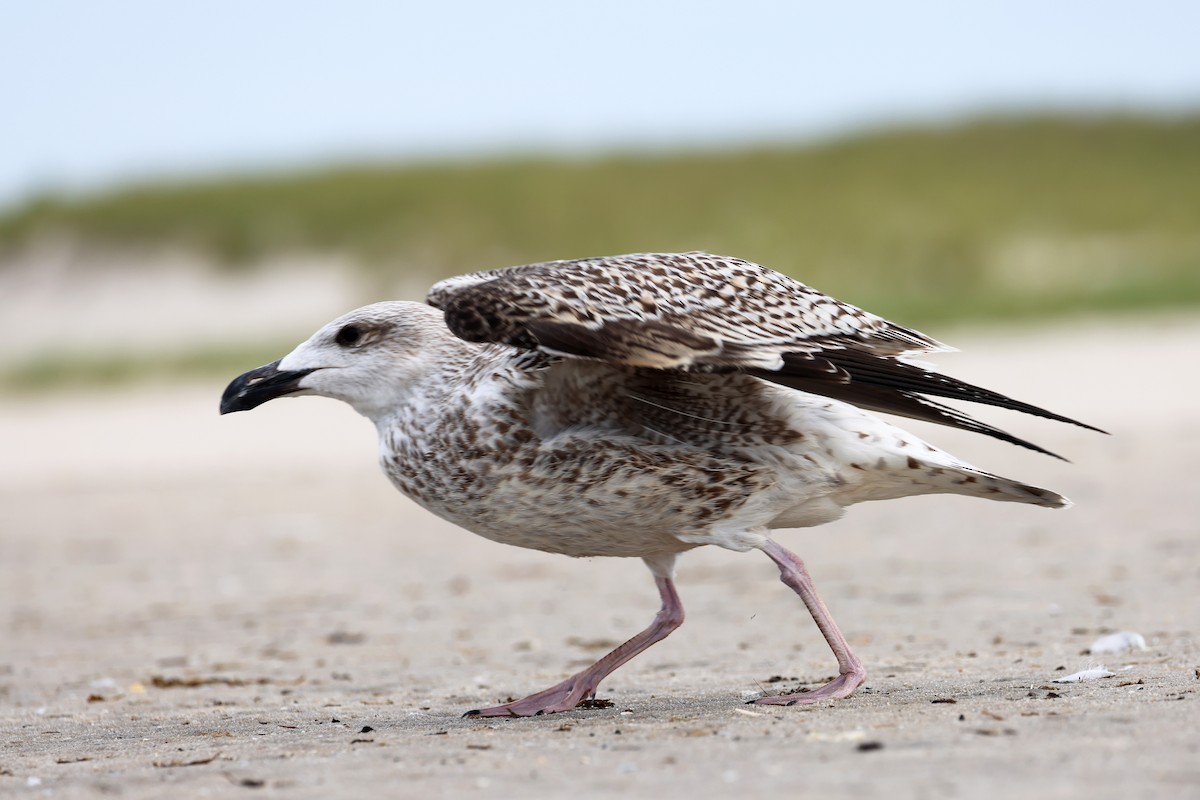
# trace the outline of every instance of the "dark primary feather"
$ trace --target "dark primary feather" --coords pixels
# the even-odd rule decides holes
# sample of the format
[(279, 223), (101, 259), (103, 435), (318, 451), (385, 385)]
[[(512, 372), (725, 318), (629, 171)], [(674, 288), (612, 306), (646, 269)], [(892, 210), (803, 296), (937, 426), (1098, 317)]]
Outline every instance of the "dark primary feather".
[(950, 426), (981, 433), (1058, 458), (1062, 457), (1039, 446), (975, 419), (960, 411), (922, 396), (927, 395), (994, 406), (1102, 432), (1097, 428), (1038, 407), (896, 358), (882, 358), (871, 353), (847, 348), (814, 354), (785, 354), (783, 369), (776, 371), (752, 370), (748, 372), (763, 379), (799, 390), (830, 397), (867, 409)]
[(429, 291), (428, 302), (444, 311), (448, 327), (460, 338), (638, 367), (708, 373), (741, 372), (791, 388), (840, 400), (863, 408), (961, 428), (1057, 457), (1050, 452), (926, 396), (993, 405), (1095, 430), (1099, 429), (902, 360), (907, 355), (948, 349), (935, 340), (830, 297), (777, 272), (743, 260), (700, 253), (642, 254), (533, 264), (460, 276), (438, 283)]

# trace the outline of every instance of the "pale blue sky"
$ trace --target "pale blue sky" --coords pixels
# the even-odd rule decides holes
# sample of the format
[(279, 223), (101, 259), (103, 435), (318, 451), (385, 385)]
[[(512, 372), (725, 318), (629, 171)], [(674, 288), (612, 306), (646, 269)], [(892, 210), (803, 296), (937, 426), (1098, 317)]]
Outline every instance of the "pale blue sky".
[(531, 0), (314, 3), (216, 0), (188, 3), (116, 2), (5, 2), (0, 13), (0, 201), (6, 204), (41, 188), (102, 186), (147, 176), (275, 166), (378, 155), (409, 156), (506, 151), (588, 151), (618, 147), (668, 147), (808, 137), (863, 125), (954, 116), (990, 109), (1037, 107), (1130, 108), (1172, 111), (1200, 107), (1200, 2), (1131, 2), (890, 2), (828, 3), (696, 0), (575, 2)]

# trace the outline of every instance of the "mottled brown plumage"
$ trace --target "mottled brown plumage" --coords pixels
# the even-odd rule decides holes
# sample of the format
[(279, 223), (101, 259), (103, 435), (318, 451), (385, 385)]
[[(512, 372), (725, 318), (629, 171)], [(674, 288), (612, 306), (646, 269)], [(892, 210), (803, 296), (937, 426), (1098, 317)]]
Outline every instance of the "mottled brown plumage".
[(799, 559), (766, 536), (770, 529), (820, 525), (856, 503), (939, 491), (1061, 508), (1067, 501), (1053, 492), (985, 473), (862, 410), (858, 406), (942, 422), (1040, 449), (928, 399), (929, 395), (1001, 406), (1064, 421), (1070, 420), (927, 370), (905, 358), (945, 349), (934, 340), (817, 292), (781, 274), (738, 259), (690, 253), (637, 255), (538, 264), (461, 276), (434, 285), (427, 305), (393, 302), (367, 306), (330, 323), (285, 358), (234, 380), (223, 398), (222, 411), (242, 410), (283, 394), (320, 394), (344, 400), (376, 423), (383, 469), (399, 489), (438, 515), (494, 541), (568, 555), (642, 557), (654, 574), (664, 606), (650, 627), (588, 669), (532, 696), (475, 713), (517, 715), (562, 711), (593, 695), (601, 678), (682, 624), (682, 610), (672, 581), (675, 557), (690, 548), (710, 543), (737, 551), (761, 548), (779, 567), (782, 580), (802, 597), (839, 661), (839, 678), (807, 694), (760, 698), (763, 703), (793, 703), (848, 696), (866, 675), (834, 624)]
[(544, 263), (476, 273), (443, 281), (430, 290), (427, 301), (445, 311), (447, 324), (460, 338), (639, 366), (702, 372), (745, 372), (785, 386), (838, 399), (860, 407), (963, 428), (1054, 456), (1044, 449), (934, 401), (929, 396), (988, 404), (1095, 429), (1051, 412), (926, 369), (904, 358), (950, 349), (928, 337), (830, 297), (777, 272), (740, 259), (697, 253), (679, 254), (645, 254)]

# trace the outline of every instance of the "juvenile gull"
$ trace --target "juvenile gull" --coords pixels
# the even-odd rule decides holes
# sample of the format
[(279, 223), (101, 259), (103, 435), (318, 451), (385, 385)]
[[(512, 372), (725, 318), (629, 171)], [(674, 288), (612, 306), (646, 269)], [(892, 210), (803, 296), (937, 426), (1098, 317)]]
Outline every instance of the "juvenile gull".
[(979, 470), (862, 409), (892, 413), (975, 431), (1038, 451), (1049, 452), (932, 400), (929, 396), (993, 405), (1079, 425), (1073, 420), (934, 372), (908, 358), (948, 349), (931, 338), (839, 301), (767, 268), (735, 258), (691, 253), (631, 255), (526, 265), (450, 278), (431, 287), (427, 303), (381, 302), (351, 312), (327, 325), (282, 359), (231, 381), (221, 400), (221, 413), (248, 410), (279, 396), (314, 394), (344, 400), (378, 427), (381, 465), (395, 486), (433, 513), (493, 541), (573, 556), (641, 557), (654, 575), (663, 605), (651, 625), (583, 671), (529, 697), (468, 713), (483, 716), (523, 716), (567, 710), (592, 697), (605, 676), (682, 625), (684, 614), (672, 577), (677, 556), (707, 543), (737, 551), (761, 550), (779, 567), (781, 580), (800, 596), (836, 657), (840, 674), (829, 683), (806, 693), (757, 698), (759, 704), (787, 705), (849, 696), (867, 675), (823, 603), (801, 559), (766, 535), (770, 529), (812, 526), (838, 519), (852, 503), (942, 492), (1059, 508), (1070, 504), (1059, 494)]

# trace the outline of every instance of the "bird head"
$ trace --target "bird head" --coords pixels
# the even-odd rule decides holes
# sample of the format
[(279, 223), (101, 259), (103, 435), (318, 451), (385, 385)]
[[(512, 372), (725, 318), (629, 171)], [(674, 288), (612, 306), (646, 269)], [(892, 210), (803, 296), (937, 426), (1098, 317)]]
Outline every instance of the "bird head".
[(318, 395), (342, 400), (373, 420), (402, 401), (404, 393), (425, 371), (430, 360), (426, 345), (434, 336), (451, 337), (438, 310), (420, 303), (394, 301), (377, 303), (354, 310), (327, 324), (283, 358), (245, 373), (234, 379), (224, 391), (220, 405), (220, 414), (250, 410), (270, 400), (285, 396)]

